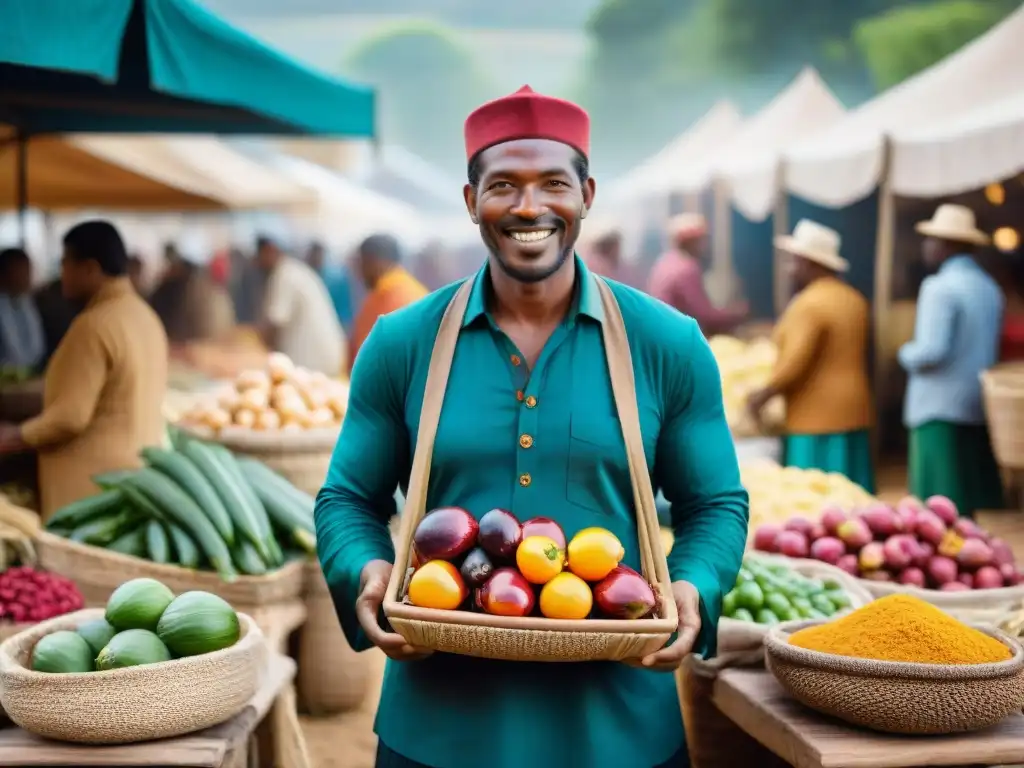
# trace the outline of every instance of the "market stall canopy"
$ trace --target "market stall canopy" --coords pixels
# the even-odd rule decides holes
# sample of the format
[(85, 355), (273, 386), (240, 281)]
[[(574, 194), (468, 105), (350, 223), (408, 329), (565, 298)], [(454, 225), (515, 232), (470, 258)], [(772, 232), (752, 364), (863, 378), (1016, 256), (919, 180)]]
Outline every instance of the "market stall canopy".
[(372, 89), (334, 79), (308, 69), (225, 22), (192, 0), (36, 0), (5, 3), (0, 31), (0, 120), (30, 134), (65, 132), (135, 133), (150, 132), (301, 134), (372, 137), (374, 133), (374, 94)]
[(964, 193), (994, 182), (1002, 181), (1024, 171), (1024, 89), (1010, 97), (927, 127), (894, 134), (891, 179), (894, 193), (901, 195), (920, 197), (939, 197)]
[(698, 188), (706, 185), (714, 178), (720, 178), (727, 183), (733, 204), (748, 220), (763, 221), (771, 214), (778, 189), (778, 167), (782, 152), (838, 123), (846, 113), (845, 108), (814, 69), (808, 67), (801, 72), (794, 81), (756, 114), (746, 120), (738, 132), (707, 159), (703, 167), (696, 167), (690, 179), (690, 186)]
[(799, 147), (785, 153), (786, 185), (790, 191), (813, 202), (833, 207), (843, 207), (868, 196), (880, 181), (883, 170), (885, 137), (901, 130), (906, 126), (934, 123), (1020, 93), (1024, 88), (1024, 12), (1023, 6), (998, 25), (957, 52), (852, 111), (831, 129)]
[(700, 165), (702, 159), (731, 139), (739, 129), (742, 121), (739, 111), (732, 103), (724, 101), (717, 104), (691, 127), (656, 154), (610, 187), (609, 196), (611, 203), (665, 195), (677, 190), (678, 184), (686, 179), (691, 167)]

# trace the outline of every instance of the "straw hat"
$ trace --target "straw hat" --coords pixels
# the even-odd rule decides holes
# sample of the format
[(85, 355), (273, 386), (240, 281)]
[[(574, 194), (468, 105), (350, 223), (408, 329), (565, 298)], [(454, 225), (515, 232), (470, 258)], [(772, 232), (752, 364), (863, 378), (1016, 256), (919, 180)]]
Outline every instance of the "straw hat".
[(682, 213), (672, 217), (668, 223), (668, 235), (673, 240), (683, 240), (701, 237), (707, 234), (708, 230), (707, 222), (704, 216), (698, 213)]
[(838, 232), (810, 220), (805, 219), (798, 222), (792, 235), (776, 236), (774, 243), (777, 248), (797, 256), (816, 263), (836, 272), (846, 272), (849, 268), (849, 262), (840, 255), (841, 238)]
[(966, 206), (951, 204), (943, 204), (938, 207), (930, 220), (921, 222), (916, 225), (916, 231), (922, 235), (939, 238), (946, 240), (983, 246), (991, 243), (988, 235), (977, 228), (974, 212)]

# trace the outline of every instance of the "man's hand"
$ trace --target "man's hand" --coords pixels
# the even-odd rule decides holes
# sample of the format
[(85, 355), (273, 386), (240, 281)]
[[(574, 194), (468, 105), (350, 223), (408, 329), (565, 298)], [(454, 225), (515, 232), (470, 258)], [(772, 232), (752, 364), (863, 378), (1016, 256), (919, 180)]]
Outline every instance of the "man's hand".
[(634, 659), (627, 662), (634, 666), (660, 671), (674, 671), (679, 668), (686, 656), (691, 652), (699, 634), (702, 625), (699, 609), (700, 598), (696, 589), (691, 583), (684, 581), (677, 581), (672, 584), (673, 596), (676, 604), (679, 621), (676, 640), (663, 648), (638, 660)]
[(765, 388), (756, 391), (750, 394), (747, 401), (747, 408), (749, 413), (755, 424), (760, 425), (762, 422), (761, 413), (768, 402), (776, 394), (774, 390), (770, 388)]
[(391, 632), (385, 632), (378, 622), (378, 615), (393, 568), (392, 564), (382, 560), (373, 560), (365, 565), (362, 571), (360, 581), (360, 593), (355, 606), (357, 618), (367, 638), (390, 658), (397, 661), (410, 661), (424, 658), (431, 655), (432, 651), (413, 647), (399, 634)]

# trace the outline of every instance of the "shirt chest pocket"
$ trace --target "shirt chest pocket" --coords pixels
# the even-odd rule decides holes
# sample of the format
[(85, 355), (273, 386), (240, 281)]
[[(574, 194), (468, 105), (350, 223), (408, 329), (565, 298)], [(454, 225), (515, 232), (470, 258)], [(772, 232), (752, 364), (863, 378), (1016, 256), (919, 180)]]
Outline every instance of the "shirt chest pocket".
[(621, 492), (623, 480), (629, 488), (628, 468), (620, 424), (613, 408), (587, 409), (581, 407), (573, 410), (570, 415), (566, 498), (569, 503), (593, 511), (605, 514), (612, 514), (615, 508), (621, 507), (621, 502), (615, 503)]

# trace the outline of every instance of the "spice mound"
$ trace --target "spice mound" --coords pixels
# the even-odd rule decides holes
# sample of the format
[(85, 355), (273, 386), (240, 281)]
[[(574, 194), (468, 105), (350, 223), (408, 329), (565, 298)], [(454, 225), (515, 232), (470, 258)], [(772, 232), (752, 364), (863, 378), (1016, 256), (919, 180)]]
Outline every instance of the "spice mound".
[(836, 655), (875, 660), (950, 665), (978, 664), (1005, 661), (1012, 657), (1012, 651), (1000, 641), (959, 621), (923, 600), (907, 595), (891, 595), (868, 604), (833, 622), (800, 630), (790, 636), (789, 643), (800, 648)]

